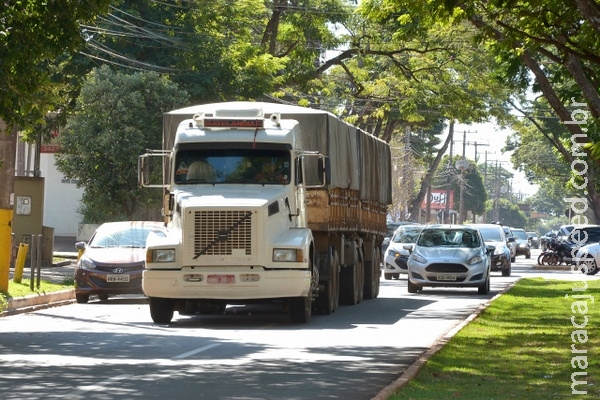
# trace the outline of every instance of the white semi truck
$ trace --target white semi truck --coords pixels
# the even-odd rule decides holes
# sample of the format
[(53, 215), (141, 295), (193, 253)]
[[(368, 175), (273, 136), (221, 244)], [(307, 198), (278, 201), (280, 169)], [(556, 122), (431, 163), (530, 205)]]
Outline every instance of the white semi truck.
[[(297, 106), (259, 102), (225, 102), (188, 107), (164, 114), (162, 150), (149, 151), (139, 157), (139, 177), (141, 186), (165, 188), (164, 210), (166, 229), (148, 236), (146, 266), (142, 282), (143, 291), (149, 299), (151, 317), (155, 323), (170, 323), (176, 310), (183, 315), (222, 311), (228, 305), (267, 301), (280, 303), (289, 313), (293, 322), (308, 322), (313, 311), (325, 314), (333, 313), (340, 303), (350, 305), (378, 297), (380, 272), (381, 244), (386, 231), (387, 206), (391, 203), (391, 156), (387, 143), (341, 120), (331, 113)], [(162, 164), (162, 182), (158, 178), (151, 165)]]

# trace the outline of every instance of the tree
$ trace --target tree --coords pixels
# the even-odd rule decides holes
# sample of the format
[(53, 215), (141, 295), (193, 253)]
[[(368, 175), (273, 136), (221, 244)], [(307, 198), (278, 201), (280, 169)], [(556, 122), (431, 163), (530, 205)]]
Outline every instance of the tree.
[(186, 104), (189, 95), (166, 78), (152, 72), (137, 72), (130, 75), (113, 71), (105, 66), (91, 72), (81, 90), (76, 108), (60, 138), (61, 150), (56, 159), (56, 166), (67, 178), (79, 180), (79, 186), (84, 188), (82, 213), (84, 223), (97, 223), (125, 219), (157, 219), (156, 211), (161, 207), (161, 193), (138, 188), (137, 175), (137, 156), (149, 148), (161, 148), (162, 119), (163, 113)]
[[(491, 2), (452, 0), (435, 0), (424, 2), (416, 2), (404, 0), (374, 0), (382, 8), (397, 15), (397, 20), (406, 21), (405, 25), (409, 30), (414, 20), (423, 20), (430, 24), (447, 21), (458, 25), (468, 20), (479, 32), (481, 49), (493, 53), (498, 63), (497, 73), (507, 85), (530, 89), (543, 95), (555, 115), (563, 122), (570, 135), (570, 144), (557, 148), (568, 163), (587, 164), (590, 168), (572, 171), (574, 180), (581, 178), (586, 183), (585, 187), (579, 185), (578, 195), (592, 209), (596, 220), (600, 220), (600, 187), (594, 183), (600, 181), (597, 176), (600, 171), (600, 90), (600, 43), (598, 39), (600, 23), (596, 16), (600, 15), (600, 6), (594, 0), (581, 0), (570, 2), (555, 0), (532, 0), (507, 3), (503, 1)], [(535, 81), (530, 82), (531, 75)]]
[(92, 0), (84, 2), (68, 0), (46, 1), (33, 0), (25, 2), (0, 2), (0, 136), (0, 156), (4, 161), (0, 167), (0, 211), (0, 226), (9, 228), (0, 228), (0, 290), (6, 291), (8, 287), (12, 209), (10, 197), (14, 190), (14, 156), (16, 152), (17, 127), (27, 127), (42, 120), (48, 112), (55, 109), (56, 99), (60, 95), (61, 83), (53, 80), (56, 66), (52, 61), (62, 54), (74, 51), (83, 43), (79, 24), (91, 21), (99, 13), (104, 11), (111, 0)]

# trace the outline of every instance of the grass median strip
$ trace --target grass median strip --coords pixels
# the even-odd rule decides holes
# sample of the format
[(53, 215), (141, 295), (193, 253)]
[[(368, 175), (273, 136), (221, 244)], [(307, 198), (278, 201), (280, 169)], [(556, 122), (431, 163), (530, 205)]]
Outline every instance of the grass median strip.
[(45, 294), (74, 288), (73, 278), (65, 278), (64, 282), (54, 283), (43, 280), (40, 280), (40, 287), (37, 289), (37, 282), (34, 280), (34, 290), (30, 288), (30, 279), (22, 279), (22, 283), (17, 283), (11, 280), (9, 281), (8, 292), (0, 292), (0, 311), (5, 309), (10, 299), (15, 298), (22, 297), (34, 294)]
[(416, 377), (392, 396), (390, 400), (425, 399), (557, 399), (600, 398), (600, 303), (600, 280), (576, 281), (560, 281), (537, 278), (521, 280), (505, 294), (496, 299), (478, 317), (459, 332), (437, 353), (425, 364)]

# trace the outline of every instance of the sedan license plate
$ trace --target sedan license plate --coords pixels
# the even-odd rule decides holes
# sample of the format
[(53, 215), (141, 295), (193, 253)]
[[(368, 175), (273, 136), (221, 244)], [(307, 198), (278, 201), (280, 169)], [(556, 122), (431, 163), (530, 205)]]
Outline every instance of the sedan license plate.
[(455, 281), (457, 280), (457, 276), (454, 274), (437, 274), (437, 280), (440, 281)]
[(213, 275), (208, 275), (207, 278), (207, 283), (212, 284), (225, 284), (234, 283), (235, 279), (235, 275), (221, 274), (217, 274)]
[(130, 275), (128, 274), (108, 274), (106, 277), (106, 281), (109, 282), (129, 282), (130, 280)]

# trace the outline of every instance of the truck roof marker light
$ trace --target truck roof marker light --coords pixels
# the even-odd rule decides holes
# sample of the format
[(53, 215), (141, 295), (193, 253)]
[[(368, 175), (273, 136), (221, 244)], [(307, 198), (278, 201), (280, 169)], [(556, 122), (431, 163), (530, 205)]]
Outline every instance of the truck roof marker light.
[(192, 118), (193, 120), (196, 124), (198, 128), (203, 128), (204, 126), (204, 113), (196, 113)]

